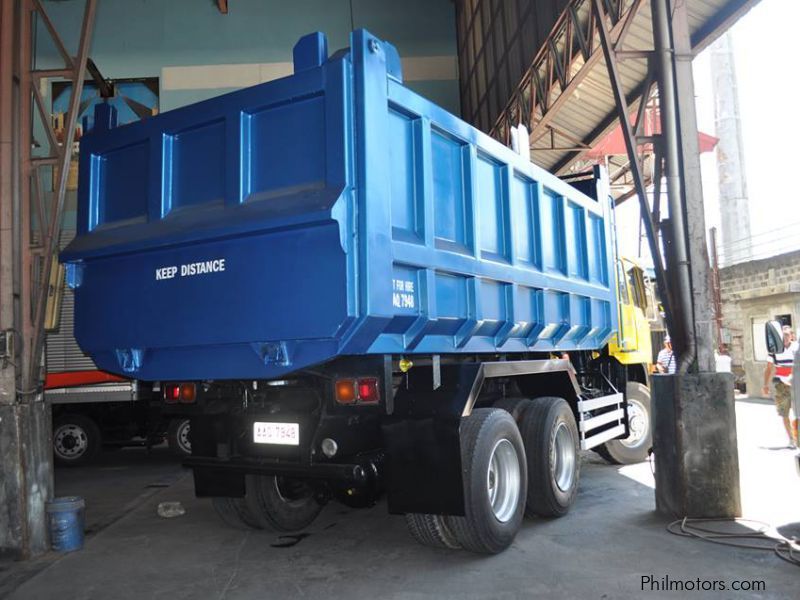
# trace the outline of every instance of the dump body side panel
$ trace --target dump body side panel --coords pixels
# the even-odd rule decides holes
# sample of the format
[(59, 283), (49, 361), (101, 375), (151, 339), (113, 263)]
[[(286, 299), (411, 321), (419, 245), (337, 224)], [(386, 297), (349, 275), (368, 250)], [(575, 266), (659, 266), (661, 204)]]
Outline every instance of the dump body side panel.
[[(365, 32), (354, 33), (353, 45), (359, 137), (359, 200), (362, 261), (368, 275), (369, 318), (381, 320), (376, 328), (364, 323), (345, 347), (345, 352), (406, 354), (507, 353), (601, 348), (617, 325), (616, 293), (613, 284), (613, 249), (607, 195), (592, 199), (407, 88), (392, 74), (393, 48)], [(357, 334), (378, 329), (377, 336)]]

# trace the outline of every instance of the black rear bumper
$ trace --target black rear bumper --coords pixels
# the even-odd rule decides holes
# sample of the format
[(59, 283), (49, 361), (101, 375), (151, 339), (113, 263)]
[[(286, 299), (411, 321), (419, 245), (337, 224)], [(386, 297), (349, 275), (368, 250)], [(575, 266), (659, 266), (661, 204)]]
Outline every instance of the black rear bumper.
[(247, 474), (276, 475), (309, 479), (315, 479), (346, 482), (357, 484), (366, 481), (369, 467), (357, 464), (323, 463), (307, 465), (288, 463), (284, 462), (278, 463), (270, 461), (240, 457), (228, 459), (204, 457), (191, 457), (184, 460), (183, 465), (193, 469), (205, 469), (224, 470)]

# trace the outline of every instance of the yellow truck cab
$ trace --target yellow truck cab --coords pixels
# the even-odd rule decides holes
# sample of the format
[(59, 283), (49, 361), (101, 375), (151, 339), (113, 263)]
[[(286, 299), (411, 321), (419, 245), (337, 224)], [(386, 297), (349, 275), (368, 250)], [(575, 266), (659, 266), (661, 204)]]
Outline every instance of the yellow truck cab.
[(630, 434), (626, 439), (614, 440), (596, 449), (596, 452), (612, 463), (628, 464), (646, 460), (651, 444), (649, 375), (651, 371), (652, 355), (651, 321), (647, 307), (652, 308), (652, 315), (658, 315), (657, 304), (652, 284), (639, 264), (628, 258), (621, 257), (617, 260), (616, 279), (618, 290), (619, 332), (609, 340), (607, 351), (610, 358), (623, 366), (627, 377), (625, 392)]

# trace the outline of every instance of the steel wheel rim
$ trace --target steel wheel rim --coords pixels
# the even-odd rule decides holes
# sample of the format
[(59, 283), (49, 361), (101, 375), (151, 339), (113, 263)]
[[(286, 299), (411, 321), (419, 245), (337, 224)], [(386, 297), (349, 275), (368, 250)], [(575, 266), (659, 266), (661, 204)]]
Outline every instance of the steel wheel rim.
[(507, 522), (513, 517), (517, 510), (519, 503), (521, 488), (521, 478), (519, 458), (513, 445), (508, 439), (501, 439), (495, 445), (491, 453), (487, 473), (487, 491), (490, 505), (495, 518), (501, 522)]
[(629, 437), (619, 442), (627, 448), (635, 448), (645, 439), (649, 428), (648, 414), (643, 405), (640, 401), (633, 399), (628, 399), (628, 406), (629, 429), (630, 433)]
[(182, 451), (191, 454), (191, 443), (189, 439), (190, 427), (190, 421), (187, 419), (179, 425), (176, 437), (178, 444)]
[(54, 450), (59, 457), (68, 460), (79, 458), (88, 450), (89, 442), (86, 432), (83, 428), (75, 424), (65, 424), (58, 427), (54, 434)]
[(572, 488), (575, 477), (575, 468), (576, 460), (575, 441), (572, 433), (566, 423), (560, 422), (557, 427), (554, 438), (553, 451), (554, 455), (552, 463), (552, 473), (554, 481), (558, 488), (563, 492), (567, 492)]

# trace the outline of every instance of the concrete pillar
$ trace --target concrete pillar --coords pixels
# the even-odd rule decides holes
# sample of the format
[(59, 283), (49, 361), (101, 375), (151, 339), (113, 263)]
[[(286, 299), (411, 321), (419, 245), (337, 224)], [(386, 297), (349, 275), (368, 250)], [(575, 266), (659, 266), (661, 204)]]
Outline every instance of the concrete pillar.
[(691, 517), (698, 518), (741, 517), (738, 457), (736, 450), (736, 424), (733, 397), (733, 376), (729, 373), (701, 373), (680, 375), (657, 375), (653, 377), (653, 400), (652, 405), (656, 492), (656, 511), (671, 518)]
[(30, 558), (48, 550), (48, 536), (44, 510), (45, 502), (53, 496), (50, 410), (39, 394), (35, 402), (0, 405), (0, 480), (0, 554), (9, 554), (18, 558)]

